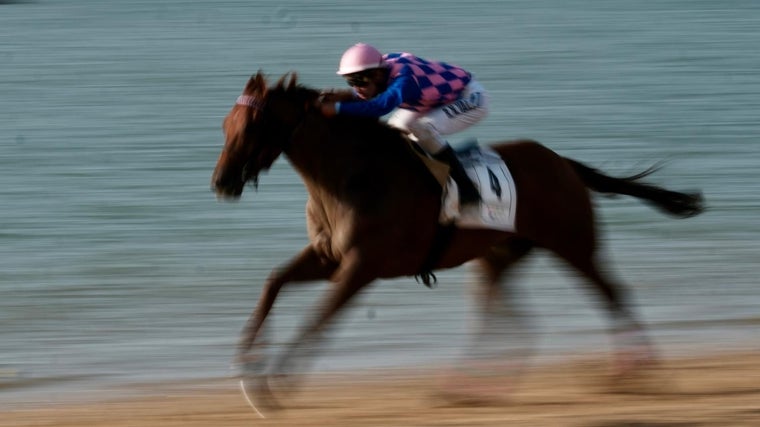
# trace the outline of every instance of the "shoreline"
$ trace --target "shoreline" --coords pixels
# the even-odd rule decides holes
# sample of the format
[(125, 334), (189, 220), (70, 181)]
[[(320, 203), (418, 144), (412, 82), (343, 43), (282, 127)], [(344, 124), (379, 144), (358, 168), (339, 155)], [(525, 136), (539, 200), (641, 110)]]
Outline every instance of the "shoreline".
[[(13, 370), (6, 370), (6, 376), (0, 378), (0, 414), (10, 410), (32, 408), (47, 405), (68, 405), (83, 404), (115, 399), (127, 399), (146, 394), (160, 394), (164, 391), (191, 388), (207, 388), (214, 385), (225, 388), (225, 384), (237, 384), (237, 372), (230, 366), (229, 375), (211, 375), (180, 378), (172, 376), (149, 380), (101, 378), (95, 375), (60, 375), (53, 377), (35, 377), (15, 376)], [(376, 375), (445, 371), (456, 359), (446, 358), (422, 363), (416, 361), (387, 365), (375, 365), (341, 368), (323, 366), (313, 369), (309, 376), (336, 378), (369, 377)], [(760, 344), (754, 347), (739, 344), (737, 340), (715, 343), (710, 346), (703, 344), (695, 344), (690, 339), (691, 344), (656, 345), (656, 349), (663, 359), (687, 358), (692, 355), (703, 357), (712, 357), (724, 354), (743, 353), (760, 350)], [(611, 361), (613, 348), (609, 347), (584, 351), (568, 348), (561, 351), (553, 351), (539, 348), (528, 360), (528, 365), (535, 367), (549, 367), (566, 363), (570, 361), (587, 359), (595, 356), (602, 362)]]
[(309, 376), (303, 391), (289, 400), (289, 408), (268, 419), (259, 419), (246, 404), (233, 378), (204, 381), (181, 381), (162, 384), (133, 385), (125, 388), (128, 395), (101, 395), (93, 400), (36, 405), (0, 410), (0, 427), (49, 426), (228, 426), (270, 425), (275, 426), (501, 426), (505, 425), (592, 426), (642, 425), (651, 426), (711, 425), (722, 426), (756, 426), (760, 421), (760, 351), (733, 349), (711, 353), (696, 353), (689, 356), (666, 357), (640, 381), (626, 384), (614, 383), (609, 379), (611, 357), (606, 353), (595, 353), (573, 357), (554, 363), (536, 363), (528, 367), (506, 398), (498, 403), (480, 406), (455, 405), (437, 397), (442, 370), (438, 367), (383, 369), (355, 372), (316, 374)]

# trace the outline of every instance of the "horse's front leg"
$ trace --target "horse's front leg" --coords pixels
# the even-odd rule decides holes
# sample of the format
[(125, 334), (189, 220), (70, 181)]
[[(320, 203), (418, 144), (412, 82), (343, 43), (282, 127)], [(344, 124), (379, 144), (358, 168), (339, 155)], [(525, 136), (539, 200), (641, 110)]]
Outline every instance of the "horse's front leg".
[(245, 397), (248, 402), (259, 415), (263, 416), (262, 411), (278, 407), (271, 394), (266, 378), (266, 370), (268, 361), (263, 352), (267, 350), (265, 345), (255, 346), (256, 340), (260, 337), (265, 320), (271, 310), (279, 292), (286, 283), (304, 282), (327, 279), (333, 274), (337, 267), (336, 263), (325, 261), (313, 246), (309, 245), (302, 250), (298, 255), (282, 268), (273, 270), (262, 289), (261, 295), (256, 307), (245, 326), (238, 347), (238, 351), (236, 359), (242, 368), (242, 378), (240, 384)]
[(330, 323), (341, 310), (359, 291), (376, 278), (367, 267), (359, 250), (352, 250), (344, 256), (339, 268), (335, 272), (331, 279), (335, 285), (328, 289), (324, 298), (314, 311), (313, 316), (303, 328), (296, 338), (286, 349), (275, 363), (272, 373), (273, 376), (281, 380), (289, 378), (292, 382), (291, 374), (305, 370), (305, 365), (312, 361), (323, 346), (324, 333)]
[(238, 347), (238, 359), (242, 361), (251, 350), (274, 303), (282, 287), (287, 283), (292, 283), (324, 280), (330, 277), (337, 267), (336, 263), (325, 261), (317, 252), (312, 245), (308, 245), (284, 267), (273, 270), (264, 285), (258, 302), (244, 328)]

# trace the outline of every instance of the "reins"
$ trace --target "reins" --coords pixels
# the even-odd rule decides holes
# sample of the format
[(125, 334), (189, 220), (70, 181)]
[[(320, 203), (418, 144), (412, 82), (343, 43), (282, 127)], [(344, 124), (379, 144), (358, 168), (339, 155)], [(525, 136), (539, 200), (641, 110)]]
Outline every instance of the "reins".
[[(236, 100), (237, 105), (245, 106), (261, 113), (264, 112), (268, 101), (252, 95), (241, 94)], [(283, 151), (287, 151), (290, 146), (292, 140), (292, 136), (302, 127), (309, 109), (309, 103), (303, 110), (298, 109), (300, 113), (294, 122), (295, 122), (288, 134), (282, 147)], [(282, 125), (283, 128), (291, 128), (289, 125), (275, 116), (278, 123), (276, 124)]]

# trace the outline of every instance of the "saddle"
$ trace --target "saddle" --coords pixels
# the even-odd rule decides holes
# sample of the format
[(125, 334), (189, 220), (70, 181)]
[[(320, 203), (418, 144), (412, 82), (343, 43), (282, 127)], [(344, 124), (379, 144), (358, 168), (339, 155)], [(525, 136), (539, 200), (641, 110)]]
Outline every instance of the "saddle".
[(430, 173), (441, 186), (442, 190), (438, 229), (435, 235), (431, 250), (416, 277), (428, 287), (432, 287), (436, 280), (433, 270), (451, 242), (455, 228), (470, 228), (493, 229), (511, 232), (515, 232), (516, 201), (516, 192), (513, 179), (506, 165), (499, 155), (489, 147), (482, 147), (475, 141), (468, 141), (455, 151), (466, 173), (480, 193), (481, 201), (460, 209), (457, 184), (449, 175), (449, 166), (431, 157), (415, 143), (410, 141), (413, 152), (419, 157)]
[(515, 231), (516, 193), (513, 179), (506, 165), (499, 155), (489, 147), (480, 145), (474, 140), (469, 140), (459, 145), (455, 151), (467, 174), (482, 196), (480, 202), (460, 210), (457, 184), (449, 176), (449, 166), (431, 157), (415, 143), (410, 141), (413, 152), (419, 157), (430, 173), (440, 185), (442, 189), (442, 207), (438, 222), (445, 225), (453, 224), (461, 228), (478, 228), (497, 229), (505, 231)]

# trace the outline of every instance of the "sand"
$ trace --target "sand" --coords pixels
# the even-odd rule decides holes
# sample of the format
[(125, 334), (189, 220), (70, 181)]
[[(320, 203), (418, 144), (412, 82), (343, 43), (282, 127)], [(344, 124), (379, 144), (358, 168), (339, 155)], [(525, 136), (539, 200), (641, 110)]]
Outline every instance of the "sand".
[(611, 427), (616, 426), (760, 426), (760, 352), (733, 351), (715, 355), (669, 358), (640, 378), (622, 383), (611, 378), (609, 358), (605, 355), (593, 355), (541, 366), (530, 366), (505, 400), (478, 405), (448, 402), (439, 397), (440, 369), (400, 370), (312, 376), (302, 392), (290, 399), (290, 407), (265, 419), (258, 418), (241, 397), (234, 380), (228, 379), (202, 384), (172, 384), (159, 387), (136, 387), (133, 391), (138, 397), (109, 398), (105, 396), (82, 403), (50, 404), (0, 411), (0, 426), (110, 426), (165, 426), (169, 427), (218, 426), (567, 426)]

